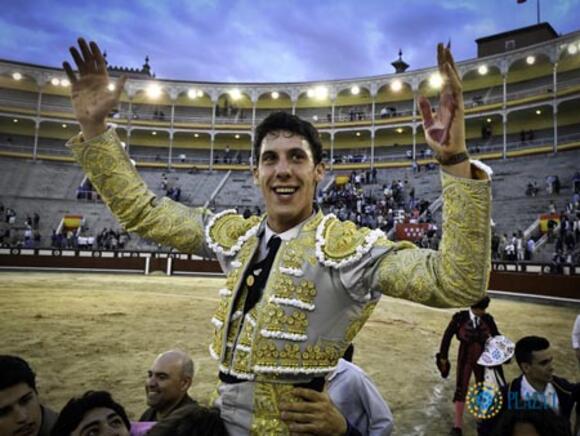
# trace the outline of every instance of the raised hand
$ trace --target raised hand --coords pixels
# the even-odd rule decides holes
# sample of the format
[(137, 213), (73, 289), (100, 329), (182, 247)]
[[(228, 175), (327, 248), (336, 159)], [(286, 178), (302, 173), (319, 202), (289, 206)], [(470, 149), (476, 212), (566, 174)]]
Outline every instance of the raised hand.
[[(454, 166), (462, 162), (461, 168), (465, 170), (469, 168), (466, 151), (465, 134), (464, 108), (462, 92), (462, 84), (449, 47), (439, 43), (437, 49), (439, 73), (443, 79), (443, 85), (440, 95), (439, 107), (434, 115), (428, 99), (422, 95), (419, 99), (419, 106), (422, 117), (426, 141), (439, 161), (444, 165)], [(461, 175), (469, 178), (469, 172), (461, 171)]]
[(103, 133), (106, 129), (106, 119), (109, 113), (117, 106), (126, 81), (126, 76), (122, 76), (117, 82), (113, 91), (108, 90), (109, 78), (104, 58), (99, 48), (95, 42), (88, 43), (82, 38), (78, 38), (79, 51), (76, 47), (70, 47), (70, 52), (74, 60), (79, 74), (76, 75), (68, 62), (63, 62), (63, 67), (72, 85), (71, 98), (75, 115), (81, 126), (85, 140), (90, 139)]

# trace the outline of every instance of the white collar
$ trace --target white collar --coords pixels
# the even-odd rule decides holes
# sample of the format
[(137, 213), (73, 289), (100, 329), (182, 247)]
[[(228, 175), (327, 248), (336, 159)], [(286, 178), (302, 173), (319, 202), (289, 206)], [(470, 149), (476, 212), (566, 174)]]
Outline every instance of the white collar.
[(475, 320), (478, 318), (472, 311), (470, 307), (469, 311), (469, 315), (471, 320), (475, 325)]
[(547, 384), (543, 392), (539, 392), (530, 384), (525, 375), (523, 375), (521, 383), (520, 394), (521, 398), (525, 401), (527, 398), (535, 396), (539, 399), (543, 399), (547, 404), (550, 407), (558, 413), (559, 413), (559, 404), (557, 395), (554, 387), (552, 383), (547, 383)]

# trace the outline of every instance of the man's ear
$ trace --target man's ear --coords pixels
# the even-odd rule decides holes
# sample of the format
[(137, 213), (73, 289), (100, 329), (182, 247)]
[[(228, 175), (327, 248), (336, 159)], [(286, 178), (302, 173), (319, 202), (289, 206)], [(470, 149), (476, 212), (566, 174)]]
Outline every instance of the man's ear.
[(325, 170), (326, 170), (324, 162), (321, 162), (316, 165), (314, 172), (315, 170), (315, 179), (316, 183), (320, 183), (323, 179), (325, 174)]
[(191, 386), (192, 382), (192, 378), (187, 376), (185, 376), (182, 378), (181, 385), (181, 390), (185, 392), (187, 392)]

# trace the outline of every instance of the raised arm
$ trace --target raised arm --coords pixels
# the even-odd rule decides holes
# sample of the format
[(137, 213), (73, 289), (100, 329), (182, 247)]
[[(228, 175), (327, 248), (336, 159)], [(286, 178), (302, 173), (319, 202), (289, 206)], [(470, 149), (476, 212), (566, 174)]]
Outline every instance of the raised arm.
[(192, 209), (166, 198), (158, 199), (147, 187), (121, 145), (120, 141), (113, 129), (107, 129), (106, 118), (110, 111), (117, 106), (126, 78), (122, 77), (117, 83), (113, 91), (109, 91), (109, 77), (104, 59), (97, 44), (93, 42), (87, 44), (82, 38), (78, 41), (79, 49), (71, 46), (70, 51), (78, 70), (78, 76), (67, 61), (62, 64), (72, 85), (72, 92), (71, 96), (75, 115), (81, 126), (82, 134), (74, 138), (67, 144), (106, 204), (126, 230), (133, 232), (158, 243), (176, 248), (184, 252), (209, 255), (204, 246), (204, 224), (210, 213), (202, 209)]

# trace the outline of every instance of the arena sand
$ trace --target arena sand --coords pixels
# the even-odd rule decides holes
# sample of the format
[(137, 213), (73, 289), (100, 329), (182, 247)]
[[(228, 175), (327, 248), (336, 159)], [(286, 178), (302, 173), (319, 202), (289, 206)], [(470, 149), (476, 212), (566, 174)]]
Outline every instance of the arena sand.
[[(218, 300), (217, 291), (225, 282), (220, 278), (55, 273), (4, 272), (0, 276), (0, 353), (11, 353), (25, 357), (37, 371), (40, 396), (47, 405), (59, 411), (69, 397), (91, 389), (107, 389), (126, 407), (132, 419), (137, 419), (145, 408), (143, 383), (148, 366), (159, 352), (176, 347), (184, 349), (194, 357), (197, 371), (190, 395), (204, 401), (216, 385), (217, 366), (209, 357), (207, 349), (212, 327), (209, 321)], [(449, 380), (442, 380), (435, 369), (434, 358), (443, 332), (455, 310), (438, 310), (384, 297), (355, 341), (355, 362), (370, 375), (391, 407), (396, 421), (396, 435), (446, 435), (451, 425), (457, 341), (453, 341), (451, 354), (452, 370)], [(534, 334), (548, 337), (553, 346), (556, 374), (576, 381), (578, 368), (570, 344), (570, 334), (578, 308), (493, 299), (490, 308), (501, 332), (514, 340), (526, 335)], [(466, 411), (465, 435), (474, 435), (475, 421)], [(519, 374), (515, 362), (505, 368), (510, 379)]]

